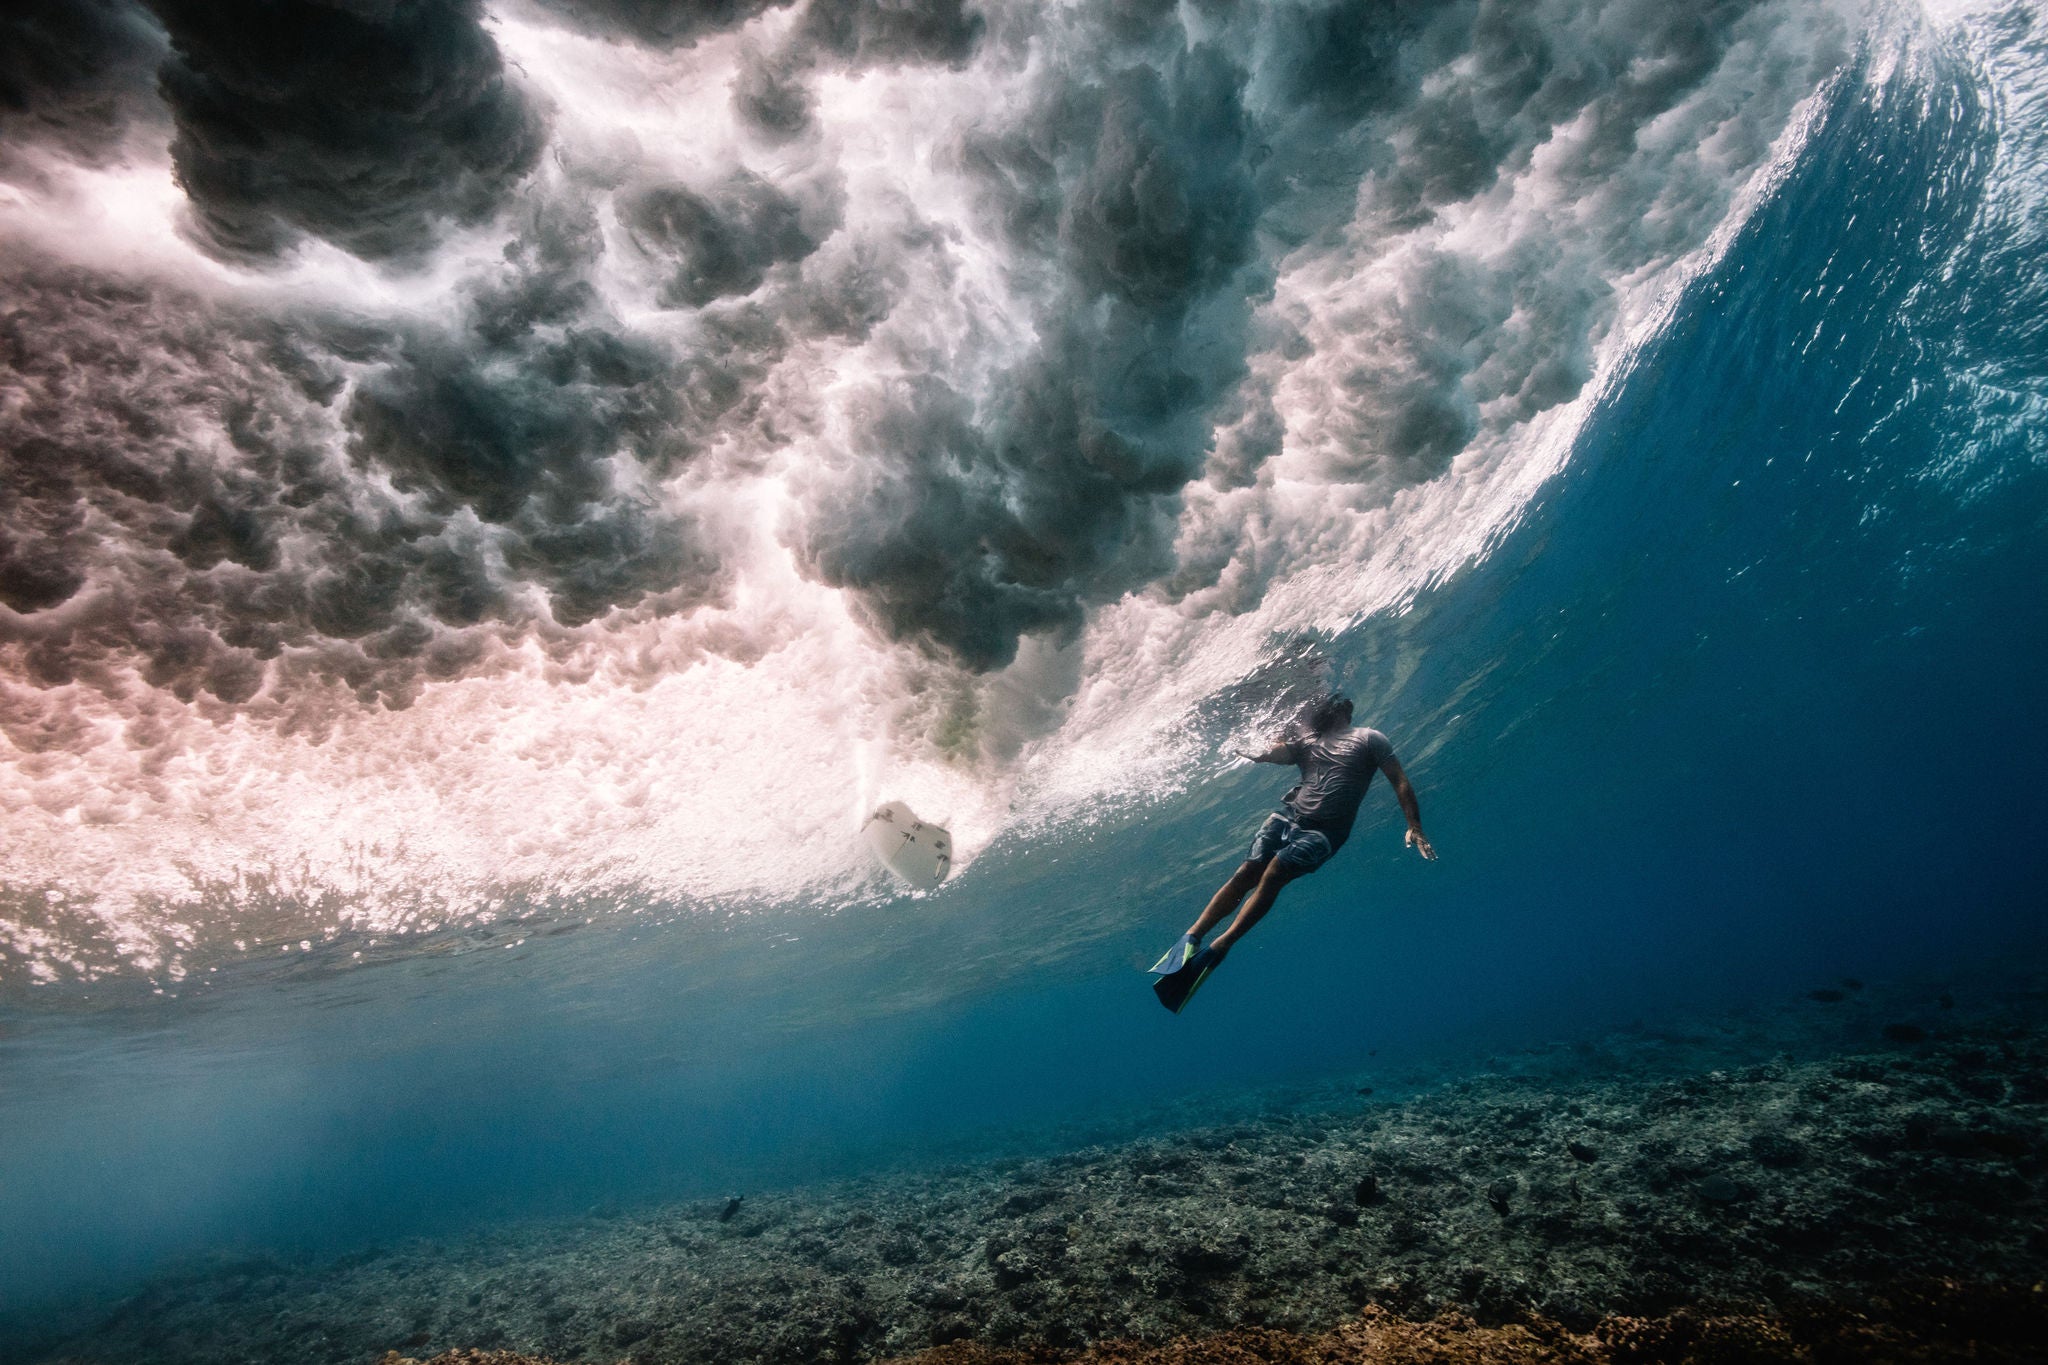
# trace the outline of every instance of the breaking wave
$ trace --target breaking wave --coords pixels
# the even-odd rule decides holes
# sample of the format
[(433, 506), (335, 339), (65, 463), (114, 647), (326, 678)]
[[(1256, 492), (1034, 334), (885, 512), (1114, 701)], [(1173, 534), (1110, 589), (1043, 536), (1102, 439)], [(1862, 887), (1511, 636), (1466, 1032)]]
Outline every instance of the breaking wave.
[[(1108, 807), (1157, 807), (1203, 779), (1219, 718), (1241, 731), (1339, 660), (1328, 644), (1486, 554), (1566, 462), (1581, 423), (1826, 124), (1861, 101), (1929, 97), (1950, 39), (1918, 16), (1820, 4), (1467, 6), (1392, 17), (1371, 6), (734, 6), (657, 24), (639, 7), (441, 4), (394, 19), (306, 6), (329, 41), (297, 45), (241, 10), (241, 6), (33, 6), (18, 26), (24, 111), (5, 116), (6, 358), (0, 401), (10, 511), (0, 567), (0, 801), (7, 813), (0, 967), (9, 983), (182, 982), (253, 955), (520, 921), (829, 907), (890, 894), (851, 836), (864, 811), (892, 797), (950, 821), (966, 866), (1005, 839), (1057, 842)], [(305, 119), (291, 101), (367, 55), (391, 92)]]

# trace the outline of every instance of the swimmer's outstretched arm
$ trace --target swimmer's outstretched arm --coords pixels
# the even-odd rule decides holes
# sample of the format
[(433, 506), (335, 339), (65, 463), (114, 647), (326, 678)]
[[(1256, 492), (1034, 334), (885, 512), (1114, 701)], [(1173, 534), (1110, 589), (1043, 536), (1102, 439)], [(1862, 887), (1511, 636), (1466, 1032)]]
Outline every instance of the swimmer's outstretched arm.
[(1418, 800), (1407, 775), (1395, 756), (1390, 751), (1380, 765), (1380, 769), (1387, 777), (1394, 790), (1409, 826), (1403, 841), (1427, 860), (1436, 861), (1437, 855), (1433, 847), (1422, 831)]
[(1248, 750), (1231, 750), (1231, 756), (1255, 763), (1291, 764), (1297, 761), (1297, 747), (1286, 730), (1275, 737), (1271, 746), (1263, 752)]
[(1294, 762), (1294, 746), (1284, 741), (1278, 741), (1270, 748), (1262, 753), (1248, 750), (1234, 750), (1231, 755), (1256, 763), (1266, 763), (1283, 764)]

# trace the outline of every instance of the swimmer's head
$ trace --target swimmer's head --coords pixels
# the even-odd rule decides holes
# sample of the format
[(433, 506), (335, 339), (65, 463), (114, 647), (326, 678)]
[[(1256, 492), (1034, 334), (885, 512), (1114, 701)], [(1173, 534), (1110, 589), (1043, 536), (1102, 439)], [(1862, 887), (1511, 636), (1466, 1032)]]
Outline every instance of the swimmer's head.
[(1332, 692), (1316, 699), (1305, 710), (1304, 718), (1314, 733), (1324, 734), (1349, 724), (1352, 719), (1354, 710), (1353, 703), (1349, 697), (1340, 692)]

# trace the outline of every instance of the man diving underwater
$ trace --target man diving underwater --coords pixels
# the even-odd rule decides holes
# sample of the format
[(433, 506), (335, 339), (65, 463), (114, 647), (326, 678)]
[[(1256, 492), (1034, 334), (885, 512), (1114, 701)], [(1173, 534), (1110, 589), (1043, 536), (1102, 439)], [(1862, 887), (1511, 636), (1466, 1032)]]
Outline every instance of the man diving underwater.
[[(1437, 855), (1422, 830), (1417, 797), (1386, 736), (1374, 729), (1352, 727), (1353, 701), (1339, 692), (1319, 698), (1263, 753), (1240, 751), (1237, 756), (1253, 762), (1297, 765), (1303, 777), (1257, 831), (1246, 859), (1218, 890), (1187, 933), (1151, 970), (1161, 978), (1153, 987), (1163, 1003), (1176, 1013), (1238, 941), (1264, 916), (1288, 882), (1318, 870), (1346, 841), (1374, 772), (1385, 772), (1409, 824), (1404, 841), (1428, 861)], [(1201, 939), (1235, 909), (1235, 920), (1205, 948)]]

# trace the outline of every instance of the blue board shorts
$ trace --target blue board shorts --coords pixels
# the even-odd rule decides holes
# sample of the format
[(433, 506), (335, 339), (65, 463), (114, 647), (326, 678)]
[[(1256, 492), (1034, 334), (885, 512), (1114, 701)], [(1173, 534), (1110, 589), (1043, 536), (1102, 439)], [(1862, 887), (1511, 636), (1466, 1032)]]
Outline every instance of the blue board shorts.
[(1247, 857), (1248, 862), (1258, 866), (1274, 859), (1297, 875), (1305, 875), (1316, 870), (1334, 854), (1334, 848), (1327, 836), (1300, 824), (1288, 815), (1276, 812), (1268, 817), (1256, 833)]

